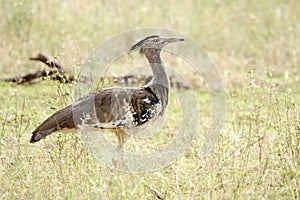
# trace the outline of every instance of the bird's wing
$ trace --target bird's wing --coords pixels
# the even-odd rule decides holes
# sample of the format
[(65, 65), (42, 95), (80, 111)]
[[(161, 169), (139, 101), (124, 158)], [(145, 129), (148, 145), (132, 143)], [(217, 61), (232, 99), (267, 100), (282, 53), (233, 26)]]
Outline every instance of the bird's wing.
[(158, 111), (157, 106), (160, 102), (153, 92), (149, 88), (143, 87), (139, 88), (113, 88), (105, 90), (100, 92), (95, 95), (95, 109), (97, 114), (98, 124), (96, 127), (101, 128), (130, 128), (134, 126), (139, 126), (154, 118)]

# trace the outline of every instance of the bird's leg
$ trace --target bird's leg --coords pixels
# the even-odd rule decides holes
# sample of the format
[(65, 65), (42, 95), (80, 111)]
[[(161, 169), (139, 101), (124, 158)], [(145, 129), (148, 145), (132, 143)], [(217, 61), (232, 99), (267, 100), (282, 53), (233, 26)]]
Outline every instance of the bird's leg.
[(116, 129), (115, 133), (118, 138), (118, 144), (117, 149), (118, 151), (122, 150), (122, 151), (124, 150), (124, 146), (126, 139), (127, 138), (125, 134), (122, 130), (118, 129)]

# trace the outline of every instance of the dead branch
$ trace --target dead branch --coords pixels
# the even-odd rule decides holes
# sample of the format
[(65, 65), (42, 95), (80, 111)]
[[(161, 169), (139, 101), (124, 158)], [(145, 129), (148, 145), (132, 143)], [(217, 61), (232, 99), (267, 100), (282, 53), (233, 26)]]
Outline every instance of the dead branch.
[(44, 78), (48, 77), (53, 80), (56, 80), (62, 82), (69, 83), (73, 81), (74, 81), (74, 75), (70, 72), (66, 70), (59, 64), (53, 61), (52, 61), (42, 54), (40, 53), (35, 57), (31, 57), (30, 60), (34, 61), (38, 61), (43, 63), (48, 66), (48, 69), (40, 70), (37, 71), (33, 73), (26, 74), (26, 75), (9, 78), (1, 79), (2, 81), (11, 82), (17, 84), (33, 83), (35, 81), (41, 78), (42, 79), (46, 79)]
[(45, 64), (50, 68), (54, 68), (55, 69), (60, 73), (64, 73), (65, 71), (61, 65), (53, 61), (52, 61), (42, 54), (40, 53), (36, 56), (38, 57), (31, 57), (28, 59), (35, 61), (39, 61)]

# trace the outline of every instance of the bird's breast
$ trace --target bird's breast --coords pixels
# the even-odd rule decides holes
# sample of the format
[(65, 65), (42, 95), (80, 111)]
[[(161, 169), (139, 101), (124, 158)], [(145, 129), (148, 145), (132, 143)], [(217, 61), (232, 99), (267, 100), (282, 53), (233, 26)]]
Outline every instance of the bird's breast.
[(131, 109), (130, 110), (132, 117), (131, 117), (133, 126), (139, 126), (144, 124), (152, 120), (155, 120), (159, 115), (162, 109), (160, 108), (162, 107), (160, 103), (161, 102), (153, 101), (148, 98), (143, 98), (139, 104), (130, 105)]

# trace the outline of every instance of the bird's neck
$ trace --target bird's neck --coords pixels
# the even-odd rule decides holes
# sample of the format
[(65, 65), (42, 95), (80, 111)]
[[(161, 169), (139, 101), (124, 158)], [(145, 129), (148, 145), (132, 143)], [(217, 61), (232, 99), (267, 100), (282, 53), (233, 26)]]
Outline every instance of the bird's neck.
[(153, 77), (151, 81), (152, 83), (159, 84), (161, 85), (169, 88), (169, 77), (168, 77), (165, 69), (164, 64), (160, 56), (161, 50), (159, 49), (150, 49), (144, 53), (151, 67), (153, 73)]
[(144, 52), (145, 55), (151, 67), (153, 73), (153, 77), (148, 86), (156, 95), (160, 100), (162, 104), (162, 110), (161, 114), (163, 115), (165, 111), (168, 101), (170, 86), (170, 82), (163, 63), (160, 56), (161, 50), (159, 49), (148, 49), (150, 50)]

